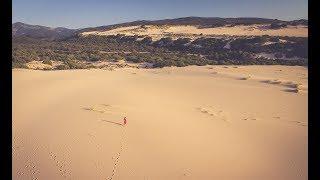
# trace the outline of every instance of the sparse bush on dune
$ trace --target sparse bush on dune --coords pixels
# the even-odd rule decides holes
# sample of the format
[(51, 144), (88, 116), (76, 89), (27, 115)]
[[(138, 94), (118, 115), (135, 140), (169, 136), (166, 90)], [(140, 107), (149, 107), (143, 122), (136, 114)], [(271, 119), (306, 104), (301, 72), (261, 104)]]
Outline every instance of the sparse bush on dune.
[(270, 26), (271, 29), (278, 29), (282, 28), (287, 27), (287, 24), (283, 23), (279, 23), (273, 22), (275, 23), (271, 23)]
[(142, 62), (139, 60), (142, 59), (135, 55), (129, 55), (131, 56), (127, 56), (126, 59), (128, 61), (130, 61), (136, 63)]
[(123, 59), (123, 57), (117, 54), (112, 54), (109, 59), (110, 60), (116, 62), (118, 62)]
[(70, 69), (67, 65), (61, 64), (63, 65), (59, 65), (54, 68), (57, 70), (65, 70)]
[(43, 60), (43, 62), (41, 63), (46, 64), (52, 66), (52, 62), (49, 60)]
[(176, 40), (172, 43), (175, 45), (183, 45), (188, 43), (192, 40), (189, 38), (180, 38)]
[(96, 68), (94, 65), (90, 64), (88, 65), (86, 65), (85, 69), (92, 69)]
[(177, 67), (183, 67), (187, 65), (182, 61), (178, 61), (176, 64)]
[(49, 67), (45, 67), (41, 69), (45, 71), (51, 70), (54, 69)]
[(142, 42), (140, 43), (147, 44), (151, 44), (152, 42), (152, 38), (150, 37), (146, 37), (140, 41)]
[(72, 60), (68, 60), (64, 62), (67, 67), (69, 67), (69, 69), (85, 69), (86, 67), (86, 65), (82, 63)]
[(28, 69), (28, 68), (25, 63), (19, 62), (12, 62), (12, 68), (19, 68)]
[[(272, 65), (276, 64), (285, 65), (300, 65), (304, 66), (308, 65), (308, 39), (295, 37), (272, 37), (268, 36), (250, 37), (237, 37), (236, 39), (212, 38), (201, 37), (192, 41), (188, 38), (179, 38), (173, 41), (171, 37), (166, 37), (154, 42), (151, 37), (146, 37), (140, 41), (137, 40), (138, 36), (126, 36), (119, 34), (118, 35), (102, 36), (73, 37), (65, 40), (53, 41), (47, 41), (35, 39), (31, 40), (13, 40), (12, 62), (14, 62), (13, 67), (25, 67), (23, 64), (32, 60), (39, 60), (46, 64), (51, 65), (53, 61), (63, 61), (69, 69), (78, 69), (87, 68), (82, 62), (110, 61), (117, 62), (122, 59), (136, 63), (141, 63), (145, 62), (154, 64), (154, 67), (175, 66), (224, 64), (225, 65), (247, 65), (251, 64), (264, 65)], [(262, 57), (255, 57), (255, 54), (262, 52), (276, 54), (277, 59), (272, 60)], [(296, 59), (288, 60), (284, 60), (285, 56), (287, 58), (293, 57)], [(231, 48), (224, 48), (228, 42)], [(275, 42), (270, 44), (262, 45), (266, 42)]]

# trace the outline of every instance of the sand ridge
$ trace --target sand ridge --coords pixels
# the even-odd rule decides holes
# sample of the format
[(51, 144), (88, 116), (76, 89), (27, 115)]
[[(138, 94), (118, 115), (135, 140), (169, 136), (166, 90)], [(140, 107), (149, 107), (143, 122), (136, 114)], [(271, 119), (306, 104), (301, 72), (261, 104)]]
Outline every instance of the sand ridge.
[(137, 26), (133, 26), (121, 27), (105, 31), (91, 31), (80, 33), (84, 36), (91, 35), (97, 35), (104, 36), (122, 34), (129, 36), (137, 35), (144, 36), (150, 36), (153, 40), (157, 40), (163, 37), (171, 36), (175, 39), (181, 37), (188, 37), (192, 39), (201, 36), (219, 36), (223, 35), (228, 36), (259, 36), (263, 35), (280, 36), (308, 37), (308, 27), (304, 26), (289, 26), (285, 28), (277, 29), (271, 29), (264, 27), (267, 25), (239, 25), (231, 27), (227, 26), (211, 28), (198, 28), (197, 26), (185, 25), (163, 25), (159, 26), (151, 25), (146, 25), (145, 27)]

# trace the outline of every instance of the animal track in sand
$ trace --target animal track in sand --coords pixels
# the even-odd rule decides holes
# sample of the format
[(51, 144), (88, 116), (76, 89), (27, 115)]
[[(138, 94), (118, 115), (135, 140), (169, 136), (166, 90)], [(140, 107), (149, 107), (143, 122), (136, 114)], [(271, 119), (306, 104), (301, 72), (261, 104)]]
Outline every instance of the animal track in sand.
[(225, 112), (221, 110), (218, 110), (212, 106), (207, 106), (209, 107), (199, 107), (197, 108), (201, 113), (209, 115), (209, 116), (214, 118), (218, 118), (226, 122), (228, 122), (227, 120), (227, 116)]

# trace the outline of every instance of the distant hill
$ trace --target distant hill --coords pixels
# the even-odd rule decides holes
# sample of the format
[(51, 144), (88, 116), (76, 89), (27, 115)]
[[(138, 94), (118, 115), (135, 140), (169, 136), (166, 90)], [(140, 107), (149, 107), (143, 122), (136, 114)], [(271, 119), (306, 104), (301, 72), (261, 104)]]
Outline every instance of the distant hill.
[(76, 30), (74, 29), (70, 29), (62, 27), (54, 28), (47, 27), (45, 26), (35, 25), (31, 25), (19, 22), (12, 24), (12, 36), (15, 37), (19, 37), (23, 36), (28, 37), (40, 39), (49, 39), (47, 40), (61, 39), (72, 36)]
[(258, 18), (247, 17), (235, 18), (230, 18), (210, 17), (182, 17), (184, 18), (167, 19), (150, 21), (146, 20), (142, 20), (124, 23), (110, 25), (104, 26), (94, 27), (81, 29), (76, 33), (80, 33), (90, 31), (103, 31), (115, 28), (122, 27), (130, 26), (147, 25), (195, 25), (200, 27), (218, 27), (228, 25), (241, 25), (264, 24), (271, 24), (294, 25), (308, 25), (308, 20), (303, 19), (299, 20), (289, 21), (285, 21), (276, 19)]
[(12, 32), (13, 38), (24, 36), (24, 37), (28, 37), (40, 39), (53, 40), (68, 38), (84, 32), (93, 31), (104, 31), (120, 27), (132, 26), (147, 25), (194, 25), (200, 28), (218, 27), (228, 25), (234, 26), (237, 25), (267, 24), (271, 25), (271, 28), (280, 28), (284, 27), (288, 25), (308, 25), (308, 20), (303, 19), (299, 20), (289, 21), (285, 21), (276, 19), (258, 18), (245, 17), (237, 18), (230, 18), (208, 17), (185, 17), (181, 18), (170, 19), (156, 20), (142, 20), (124, 23), (103, 26), (86, 28), (80, 29), (70, 29), (62, 27), (52, 28), (44, 26), (36, 25), (31, 25), (19, 22), (12, 24)]

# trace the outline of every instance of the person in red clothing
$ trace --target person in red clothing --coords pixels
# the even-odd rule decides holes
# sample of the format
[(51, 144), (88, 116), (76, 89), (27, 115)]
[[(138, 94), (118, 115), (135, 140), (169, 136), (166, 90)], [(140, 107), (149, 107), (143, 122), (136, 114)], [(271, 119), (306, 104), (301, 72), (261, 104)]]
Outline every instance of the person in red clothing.
[(126, 125), (127, 121), (125, 116), (123, 120), (123, 125)]

